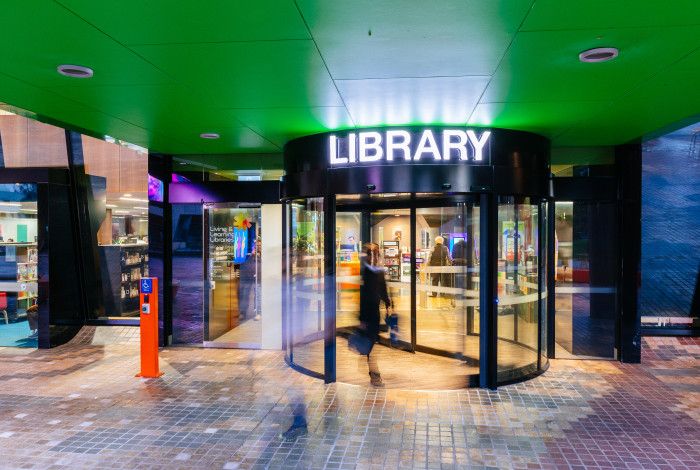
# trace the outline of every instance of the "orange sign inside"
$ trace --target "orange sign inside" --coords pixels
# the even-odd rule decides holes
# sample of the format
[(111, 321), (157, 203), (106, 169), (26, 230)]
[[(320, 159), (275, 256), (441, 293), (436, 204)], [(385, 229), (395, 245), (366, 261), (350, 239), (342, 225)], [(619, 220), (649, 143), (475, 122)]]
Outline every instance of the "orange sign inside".
[(159, 370), (158, 329), (158, 278), (142, 278), (139, 283), (140, 285), (140, 341), (141, 363), (141, 371), (136, 377), (155, 378), (159, 377), (163, 374)]

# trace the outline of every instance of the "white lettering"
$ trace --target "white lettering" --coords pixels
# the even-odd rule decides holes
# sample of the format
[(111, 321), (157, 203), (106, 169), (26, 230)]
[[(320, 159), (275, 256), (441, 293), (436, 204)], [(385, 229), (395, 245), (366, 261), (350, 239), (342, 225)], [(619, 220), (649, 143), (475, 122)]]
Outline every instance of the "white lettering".
[(468, 130), (467, 133), (469, 139), (474, 148), (474, 161), (483, 161), (483, 149), (491, 134), (491, 131), (484, 131), (478, 139), (473, 130)]
[(330, 135), (329, 140), (330, 160), (330, 164), (333, 165), (348, 163), (348, 157), (338, 157), (338, 138), (334, 135)]
[[(443, 133), (443, 160), (450, 160), (451, 156), (451, 152), (453, 149), (458, 151), (460, 161), (461, 160), (468, 160), (467, 146), (468, 140), (466, 132), (461, 130), (445, 130)], [(457, 137), (459, 141), (453, 142), (452, 138)]]
[(489, 129), (477, 134), (480, 130), (445, 128), (436, 132), (432, 129), (417, 131), (398, 129), (389, 129), (382, 131), (366, 131), (339, 136), (334, 134), (328, 135), (330, 165), (335, 166), (359, 163), (396, 162), (419, 162), (427, 153), (430, 161), (451, 161), (454, 157), (460, 161), (472, 161), (478, 164), (489, 158), (487, 145), (492, 133)]
[(432, 130), (425, 130), (422, 135), (413, 158), (413, 161), (418, 161), (421, 157), (423, 153), (431, 153), (436, 161), (441, 160), (441, 155), (433, 134)]
[[(411, 137), (410, 133), (404, 130), (390, 130), (386, 132), (386, 161), (394, 161), (394, 150), (401, 150), (403, 159), (407, 161), (411, 161), (411, 156), (410, 145)], [(396, 138), (400, 138), (401, 140), (397, 142)]]
[(349, 161), (352, 163), (356, 162), (356, 137), (355, 133), (349, 133), (348, 136), (349, 159)]
[[(382, 146), (382, 135), (378, 132), (359, 132), (359, 162), (375, 162), (380, 160), (384, 157), (384, 152)], [(368, 150), (373, 150), (372, 155), (368, 154)], [(367, 141), (372, 138), (372, 143)]]

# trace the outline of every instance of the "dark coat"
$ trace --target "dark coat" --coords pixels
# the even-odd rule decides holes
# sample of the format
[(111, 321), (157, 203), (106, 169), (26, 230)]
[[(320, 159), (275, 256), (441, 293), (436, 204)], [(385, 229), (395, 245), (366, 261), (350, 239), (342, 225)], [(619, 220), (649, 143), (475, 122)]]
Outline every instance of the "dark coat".
[(361, 275), (362, 281), (360, 289), (360, 312), (359, 319), (364, 325), (366, 332), (370, 339), (376, 342), (378, 340), (380, 320), (380, 303), (383, 302), (388, 309), (392, 305), (388, 293), (384, 270), (380, 268), (363, 263), (361, 269)]
[(449, 249), (443, 244), (436, 244), (432, 251), (428, 262), (429, 266), (448, 266), (451, 264), (450, 261)]

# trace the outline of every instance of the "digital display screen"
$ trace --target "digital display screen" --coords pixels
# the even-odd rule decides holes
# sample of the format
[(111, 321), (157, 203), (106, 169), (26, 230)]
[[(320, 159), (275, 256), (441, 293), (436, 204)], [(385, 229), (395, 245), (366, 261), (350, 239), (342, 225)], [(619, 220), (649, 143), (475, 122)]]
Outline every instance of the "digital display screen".
[(234, 228), (233, 234), (234, 254), (234, 263), (241, 263), (245, 262), (247, 257), (248, 237), (248, 228)]
[(164, 185), (162, 181), (148, 174), (148, 197), (149, 201), (163, 202), (164, 198)]

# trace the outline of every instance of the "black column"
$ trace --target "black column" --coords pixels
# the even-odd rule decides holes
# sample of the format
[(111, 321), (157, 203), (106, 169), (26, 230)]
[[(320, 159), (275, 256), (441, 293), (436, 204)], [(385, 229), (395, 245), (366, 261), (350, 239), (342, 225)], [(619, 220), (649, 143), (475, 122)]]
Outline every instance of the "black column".
[(479, 366), (480, 370), (479, 387), (495, 389), (497, 385), (497, 264), (497, 214), (496, 199), (493, 194), (481, 194), (480, 199), (480, 304), (480, 357)]
[(641, 247), (641, 167), (642, 159), (641, 144), (630, 144), (616, 147), (615, 151), (616, 161), (616, 172), (618, 180), (618, 203), (621, 219), (619, 230), (620, 250), (620, 278), (618, 284), (619, 311), (618, 330), (618, 345), (619, 357), (622, 362), (639, 363), (641, 359), (641, 322), (638, 306), (638, 292), (641, 274), (640, 269)]
[(65, 130), (69, 171), (69, 199), (71, 224), (74, 228), (73, 246), (79, 260), (77, 273), (81, 288), (81, 309), (85, 319), (94, 319), (104, 314), (101, 276), (103, 275), (100, 268), (97, 235), (100, 223), (95, 205), (96, 204), (90, 179), (86, 174), (81, 135), (77, 132)]
[(555, 258), (555, 227), (556, 207), (554, 199), (550, 199), (547, 206), (548, 215), (547, 220), (547, 264), (546, 268), (547, 272), (547, 313), (546, 332), (547, 338), (546, 345), (547, 349), (546, 353), (548, 358), (555, 358), (555, 336), (556, 296), (555, 287), (556, 283)]
[(148, 250), (149, 258), (149, 277), (158, 277), (159, 285), (159, 339), (160, 345), (168, 345), (172, 343), (172, 212), (169, 200), (169, 183), (171, 179), (172, 165), (172, 158), (168, 155), (148, 153), (148, 176), (158, 179), (163, 185), (163, 201), (157, 201), (149, 195), (149, 208), (148, 231), (149, 246)]
[(335, 256), (335, 218), (336, 214), (335, 207), (335, 196), (326, 196), (323, 203), (324, 213), (324, 275), (323, 279), (324, 285), (324, 377), (325, 383), (331, 383), (336, 381), (336, 282), (335, 271), (336, 267)]

